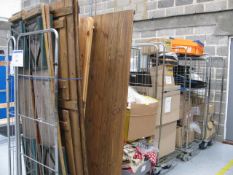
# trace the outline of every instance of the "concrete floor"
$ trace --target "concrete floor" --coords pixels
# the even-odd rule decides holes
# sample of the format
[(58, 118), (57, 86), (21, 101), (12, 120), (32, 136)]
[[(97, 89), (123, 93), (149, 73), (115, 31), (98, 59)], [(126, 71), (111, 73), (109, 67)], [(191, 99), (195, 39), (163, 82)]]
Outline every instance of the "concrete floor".
[[(225, 166), (226, 166), (229, 161), (233, 160), (233, 146), (223, 144), (219, 143), (215, 143), (212, 147), (210, 147), (206, 150), (202, 151), (196, 156), (191, 160), (188, 162), (178, 162), (178, 163), (174, 169), (167, 173), (167, 175), (215, 175)], [(7, 175), (8, 173), (8, 157), (7, 138), (3, 136), (0, 135), (0, 175)], [(233, 167), (225, 174), (226, 175), (233, 175)]]
[[(233, 146), (220, 143), (216, 143), (211, 147), (207, 149), (202, 151), (196, 156), (188, 162), (182, 162), (178, 163), (174, 169), (168, 173), (166, 174), (169, 175), (215, 175), (225, 166), (229, 163), (229, 161), (233, 160)], [(226, 175), (233, 175), (233, 167), (225, 174)]]

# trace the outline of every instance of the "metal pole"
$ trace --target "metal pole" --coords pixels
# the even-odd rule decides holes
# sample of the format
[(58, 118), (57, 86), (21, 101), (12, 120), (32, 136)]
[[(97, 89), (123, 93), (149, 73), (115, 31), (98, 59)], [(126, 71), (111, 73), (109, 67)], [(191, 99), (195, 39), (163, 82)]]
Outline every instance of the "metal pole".
[(10, 50), (9, 46), (10, 48), (10, 43), (12, 43), (12, 49), (14, 49), (16, 45), (16, 41), (14, 37), (12, 36), (11, 36), (8, 41), (8, 45), (7, 54), (5, 58), (6, 66), (6, 98), (7, 108), (6, 112), (7, 118), (7, 127), (8, 143), (8, 174), (10, 175), (12, 174), (11, 169), (12, 171), (11, 158), (11, 144), (10, 127), (10, 117), (9, 113), (10, 107), (9, 88), (9, 62), (10, 64), (9, 60)]

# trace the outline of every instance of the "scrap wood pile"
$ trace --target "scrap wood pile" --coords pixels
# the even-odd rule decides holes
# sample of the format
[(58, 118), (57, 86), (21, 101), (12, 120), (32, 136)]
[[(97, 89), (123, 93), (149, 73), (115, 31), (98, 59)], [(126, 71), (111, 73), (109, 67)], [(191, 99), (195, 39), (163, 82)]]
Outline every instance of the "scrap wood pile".
[[(53, 33), (40, 34), (23, 37), (19, 40), (19, 45), (18, 49), (24, 50), (24, 67), (18, 68), (18, 108), (22, 129), (21, 141), (22, 140), (24, 160), (27, 174), (55, 174), (55, 159), (56, 157), (54, 149), (57, 143), (59, 155), (59, 174), (79, 174), (104, 175), (108, 174), (115, 175), (119, 175), (121, 171), (121, 166), (123, 151), (123, 133), (125, 112), (127, 103), (127, 94), (133, 22), (133, 11), (126, 11), (90, 17), (79, 17), (78, 2), (75, 0), (64, 0), (50, 4), (42, 4), (28, 11), (24, 10), (14, 15), (10, 20), (12, 23), (12, 35), (16, 37), (21, 33), (36, 31), (50, 28), (54, 28), (58, 31), (59, 39), (58, 78), (56, 79), (56, 64), (54, 50), (55, 41)], [(56, 94), (56, 80), (58, 81), (58, 96)], [(56, 110), (56, 100), (58, 98), (58, 113)], [(55, 127), (57, 119), (59, 120), (58, 128)]]

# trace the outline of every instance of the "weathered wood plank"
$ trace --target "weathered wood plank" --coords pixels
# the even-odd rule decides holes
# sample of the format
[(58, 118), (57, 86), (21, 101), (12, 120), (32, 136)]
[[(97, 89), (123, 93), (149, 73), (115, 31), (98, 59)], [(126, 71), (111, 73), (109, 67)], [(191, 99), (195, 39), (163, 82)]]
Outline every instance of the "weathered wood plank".
[(68, 81), (69, 75), (69, 70), (68, 51), (67, 35), (66, 17), (62, 17), (57, 20), (57, 21), (61, 21), (64, 22), (64, 27), (59, 29), (59, 49), (60, 50), (59, 55), (59, 68), (60, 66), (59, 73), (59, 77), (64, 79), (63, 84), (65, 85), (63, 86), (59, 86), (61, 90), (61, 98), (65, 100), (69, 100), (70, 98), (70, 90), (71, 92), (70, 86), (69, 79)]
[[(69, 78), (73, 80), (69, 80), (70, 96), (70, 100), (75, 101), (78, 103), (78, 81), (74, 79), (78, 78), (77, 69), (77, 64), (78, 58), (75, 50), (76, 48), (76, 38), (75, 31), (76, 33), (75, 27), (75, 23), (74, 14), (71, 14), (66, 16), (66, 35), (68, 48), (68, 52), (69, 72)], [(83, 164), (81, 136), (81, 132), (79, 116), (79, 111), (70, 111), (70, 117), (71, 123), (72, 135), (74, 154), (75, 162), (76, 172), (78, 175), (82, 175), (84, 174), (83, 169)], [(73, 7), (73, 13), (75, 13), (74, 8), (75, 10), (74, 1), (75, 0), (64, 0), (64, 7)]]
[(95, 30), (94, 30), (91, 59), (90, 64), (90, 71), (85, 120), (86, 120), (86, 130), (88, 162), (88, 167), (90, 175), (117, 175), (121, 174), (121, 167), (123, 151), (123, 137), (124, 123), (127, 101), (128, 82), (129, 78), (130, 56), (132, 35), (133, 23), (133, 11), (122, 11), (124, 12), (113, 13), (94, 17)]
[[(46, 57), (48, 69), (48, 73), (50, 77), (54, 77), (54, 70), (53, 66), (54, 60), (53, 55), (52, 40), (51, 33), (45, 33), (44, 35), (45, 43), (45, 47)], [(61, 135), (60, 130), (60, 126), (58, 123), (58, 140), (59, 158), (60, 162), (61, 170), (62, 175), (66, 175), (67, 174), (65, 165), (64, 156), (62, 148)], [(41, 7), (42, 11), (43, 27), (44, 29), (51, 28), (50, 20), (50, 16), (49, 5), (46, 5), (42, 4)], [(55, 94), (54, 84), (54, 80), (50, 80), (49, 88), (50, 87), (51, 98), (47, 100), (51, 100), (51, 105), (50, 105), (54, 110), (55, 104), (55, 97), (54, 92)], [(49, 117), (53, 116), (57, 118), (58, 121), (59, 119), (59, 117), (54, 115), (48, 115)], [(49, 121), (52, 119), (48, 120)], [(55, 111), (51, 111), (53, 112)], [(47, 107), (48, 109), (48, 106)]]
[(71, 7), (67, 7), (63, 8), (57, 9), (53, 11), (54, 15), (55, 18), (60, 17), (66, 16), (67, 15), (71, 15), (73, 12), (73, 8)]
[(55, 29), (59, 29), (65, 27), (65, 20), (63, 19), (64, 20), (60, 19), (58, 20), (54, 20), (53, 23), (54, 21), (53, 26)]
[(37, 6), (29, 10), (25, 11), (24, 10), (22, 14), (22, 18), (23, 20), (27, 20), (36, 16), (40, 14), (41, 14), (42, 11), (40, 10), (42, 10), (40, 5), (37, 5)]
[[(82, 166), (84, 175), (88, 175), (87, 155), (86, 148), (86, 140), (85, 127), (84, 112), (82, 92), (82, 81), (77, 81), (77, 87), (78, 99), (79, 117), (80, 135), (81, 148), (82, 162)], [(78, 0), (72, 0), (73, 13), (74, 27), (75, 45), (76, 63), (76, 71), (77, 77), (81, 77), (82, 68), (80, 62), (80, 49), (79, 40), (80, 42), (79, 35), (79, 7)]]
[(84, 106), (84, 113), (85, 111), (86, 101), (87, 93), (88, 81), (89, 75), (90, 59), (92, 42), (93, 34), (94, 21), (92, 17), (80, 17), (80, 28), (79, 32), (80, 48), (80, 59), (82, 70), (82, 98)]
[(67, 110), (62, 110), (62, 113), (61, 118), (63, 119), (61, 119), (65, 124), (62, 129), (63, 133), (62, 132), (63, 136), (67, 155), (68, 162), (68, 166), (69, 170), (68, 171), (72, 174), (70, 175), (75, 175), (76, 173), (74, 157), (73, 143), (72, 140), (71, 127), (69, 115), (69, 111)]

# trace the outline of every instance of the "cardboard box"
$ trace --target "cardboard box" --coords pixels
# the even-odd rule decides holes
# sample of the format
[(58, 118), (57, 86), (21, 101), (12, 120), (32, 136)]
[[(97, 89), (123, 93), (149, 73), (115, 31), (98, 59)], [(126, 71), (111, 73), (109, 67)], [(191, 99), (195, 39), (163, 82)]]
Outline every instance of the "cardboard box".
[[(180, 91), (170, 91), (166, 93), (164, 93), (163, 107), (163, 111), (162, 122), (163, 125), (169, 123), (179, 120), (180, 110)], [(160, 117), (161, 111), (158, 111), (157, 116), (157, 126), (161, 125), (160, 124)], [(159, 103), (159, 109), (161, 109), (161, 100)]]
[[(160, 144), (159, 157), (163, 157), (175, 151), (176, 137), (176, 128), (177, 122), (173, 122), (162, 126), (161, 133)], [(155, 136), (157, 147), (158, 143), (159, 133), (159, 129), (157, 126), (156, 130), (156, 134)]]
[(189, 100), (185, 98), (185, 96), (186, 95), (182, 94), (180, 96), (180, 109), (179, 120), (183, 120), (186, 116), (192, 113), (192, 105), (190, 101), (189, 103)]
[[(169, 87), (165, 87), (164, 90), (167, 93), (164, 93), (164, 99), (163, 112), (164, 112), (163, 116), (163, 120), (162, 124), (165, 124), (173, 122), (177, 120), (179, 120), (180, 112), (180, 90), (179, 92), (180, 86), (171, 86)], [(152, 94), (155, 94), (152, 87), (147, 87), (133, 86), (134, 90), (135, 89), (141, 94), (149, 96)], [(157, 112), (156, 119), (157, 117), (157, 126), (161, 125), (160, 124), (161, 105), (161, 102), (159, 102), (159, 106)], [(160, 99), (161, 99), (162, 93), (162, 87), (157, 87), (157, 98)]]
[[(184, 127), (180, 127), (180, 126), (176, 128), (176, 146), (177, 148), (181, 148), (185, 145), (186, 141), (186, 133)], [(193, 142), (194, 140), (194, 131), (189, 131), (188, 136), (188, 142), (189, 144)]]
[(144, 137), (148, 137), (153, 135), (155, 134), (156, 124), (156, 115), (158, 108), (158, 102), (153, 103), (148, 105), (142, 104), (131, 104), (131, 109), (128, 109), (127, 111), (125, 123), (125, 140), (128, 141), (133, 141)]
[(183, 127), (177, 127), (176, 130), (176, 147), (178, 148), (182, 148), (183, 144)]
[[(216, 126), (213, 121), (209, 121), (206, 129), (206, 135), (204, 139), (208, 139), (206, 140), (213, 138), (213, 137), (216, 132)], [(199, 134), (195, 133), (195, 138), (198, 139), (202, 139), (202, 134)], [(200, 125), (201, 129), (203, 128), (202, 125)]]
[[(163, 72), (163, 66), (157, 66), (159, 67), (154, 67), (150, 68), (150, 73), (151, 77), (152, 87), (161, 86), (162, 86)], [(164, 86), (175, 86), (174, 76), (173, 71), (173, 66), (169, 65), (165, 65), (164, 68), (165, 72), (164, 70)], [(156, 82), (156, 77), (158, 78)], [(158, 74), (157, 76), (157, 72), (158, 70)]]
[[(193, 112), (194, 120), (195, 121), (202, 122), (204, 118), (205, 110), (205, 106), (208, 106), (204, 104), (206, 103), (204, 103), (195, 107), (193, 107), (192, 112)], [(214, 103), (210, 103), (209, 105), (208, 116), (208, 121), (211, 121), (214, 113), (215, 113), (215, 107)]]

